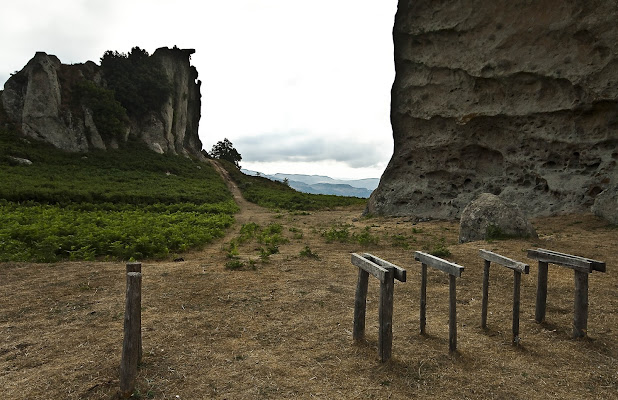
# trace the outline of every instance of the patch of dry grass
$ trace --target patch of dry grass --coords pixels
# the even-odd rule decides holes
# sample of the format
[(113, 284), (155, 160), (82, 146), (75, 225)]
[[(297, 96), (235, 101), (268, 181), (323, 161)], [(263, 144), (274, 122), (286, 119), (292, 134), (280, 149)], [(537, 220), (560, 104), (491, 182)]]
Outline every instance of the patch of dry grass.
[[(275, 214), (254, 206), (245, 207), (227, 238), (199, 252), (182, 254), (186, 262), (144, 263), (142, 314), (144, 357), (138, 375), (138, 390), (141, 398), (168, 399), (340, 398), (361, 399), (406, 398), (613, 398), (618, 392), (617, 267), (618, 232), (589, 214), (538, 219), (534, 222), (541, 239), (457, 244), (458, 227), (454, 222), (413, 223), (403, 218), (359, 218), (360, 208), (318, 212), (309, 215)], [(0, 264), (0, 386), (6, 399), (112, 399), (118, 387), (124, 304), (124, 263)], [(369, 252), (408, 269), (408, 282), (395, 284), (393, 327), (393, 360), (381, 365), (377, 356), (377, 331), (378, 281), (370, 280), (368, 297), (366, 341), (354, 344), (351, 333), (357, 269), (350, 263), (349, 252)], [(590, 275), (589, 339), (572, 341), (573, 271), (550, 265), (546, 324), (534, 323), (537, 266), (526, 258), (526, 248), (541, 247), (606, 261), (608, 272)], [(428, 281), (427, 335), (419, 336), (420, 265), (413, 260), (413, 252), (442, 241), (451, 252), (449, 259), (467, 268), (457, 282), (458, 314), (458, 353), (448, 353), (448, 280), (446, 274), (430, 269)], [(264, 261), (257, 261), (255, 270), (226, 270), (226, 246), (247, 221), (266, 226), (271, 222), (279, 222), (290, 241)], [(530, 264), (532, 273), (522, 276), (520, 330), (521, 346), (511, 346), (512, 271), (491, 266), (488, 330), (480, 329), (483, 261), (477, 255), (481, 247)], [(355, 243), (326, 242), (320, 233), (335, 224), (348, 224), (353, 232), (362, 233), (366, 226), (380, 241), (366, 246)], [(257, 243), (250, 241), (239, 246), (240, 259), (258, 259)], [(319, 258), (303, 257), (299, 254), (307, 245)]]

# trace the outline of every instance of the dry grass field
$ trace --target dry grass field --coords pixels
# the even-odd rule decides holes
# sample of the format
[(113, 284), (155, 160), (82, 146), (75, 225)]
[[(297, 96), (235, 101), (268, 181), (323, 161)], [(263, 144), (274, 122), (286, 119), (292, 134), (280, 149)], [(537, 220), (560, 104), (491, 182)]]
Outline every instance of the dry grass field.
[[(540, 239), (457, 244), (458, 224), (454, 222), (413, 222), (405, 218), (362, 218), (360, 208), (303, 213), (272, 212), (244, 202), (229, 236), (199, 251), (183, 254), (184, 262), (143, 261), (142, 319), (144, 355), (139, 371), (135, 399), (278, 399), (282, 398), (365, 399), (433, 398), (438, 399), (609, 399), (618, 397), (618, 230), (591, 215), (570, 215), (534, 220)], [(125, 264), (108, 262), (69, 262), (54, 264), (0, 264), (0, 389), (5, 399), (113, 399), (119, 387), (118, 374), (122, 347), (125, 280)], [(393, 358), (382, 365), (377, 356), (377, 314), (379, 283), (370, 276), (365, 342), (355, 343), (351, 337), (357, 269), (350, 262), (350, 252), (369, 252), (407, 269), (408, 281), (394, 285)], [(607, 273), (593, 272), (590, 277), (588, 339), (571, 340), (573, 309), (573, 270), (550, 265), (546, 323), (534, 323), (537, 265), (526, 257), (526, 249), (539, 247), (606, 261)], [(458, 352), (448, 354), (448, 275), (430, 268), (428, 280), (427, 335), (419, 335), (420, 264), (413, 259), (413, 252), (442, 244), (452, 253), (448, 259), (466, 267), (462, 277), (457, 279)], [(512, 271), (492, 265), (490, 280), (488, 330), (480, 329), (483, 261), (478, 257), (478, 249), (487, 249), (530, 264), (530, 275), (522, 275), (520, 346), (511, 346)], [(228, 244), (237, 236), (242, 225), (253, 221), (260, 226), (279, 223), (289, 243), (279, 245), (279, 253), (260, 259), (257, 242), (249, 240), (238, 247), (239, 259), (251, 267), (235, 270), (226, 269)], [(336, 226), (347, 226), (350, 232), (368, 232), (378, 243), (328, 243), (322, 233)], [(300, 255), (307, 246), (318, 258)]]

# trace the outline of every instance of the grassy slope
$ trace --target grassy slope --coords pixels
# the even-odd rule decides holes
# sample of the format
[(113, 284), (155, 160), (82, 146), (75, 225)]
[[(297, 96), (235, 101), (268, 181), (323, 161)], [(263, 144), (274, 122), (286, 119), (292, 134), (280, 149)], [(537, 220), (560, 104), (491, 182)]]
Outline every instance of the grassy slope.
[[(233, 224), (233, 215), (238, 209), (224, 183), (210, 165), (182, 157), (161, 155), (148, 151), (138, 144), (131, 144), (120, 150), (83, 154), (63, 152), (45, 144), (19, 137), (3, 129), (0, 133), (0, 252), (0, 261), (56, 261), (62, 259), (93, 259), (103, 257), (118, 259), (163, 257), (201, 245), (223, 235), (225, 228)], [(33, 165), (20, 165), (13, 157), (31, 160)]]

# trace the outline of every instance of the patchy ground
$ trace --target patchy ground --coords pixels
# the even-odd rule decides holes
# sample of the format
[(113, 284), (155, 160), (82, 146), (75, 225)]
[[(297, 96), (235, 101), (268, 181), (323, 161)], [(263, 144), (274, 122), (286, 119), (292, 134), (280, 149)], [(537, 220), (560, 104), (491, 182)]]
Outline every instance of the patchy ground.
[[(183, 254), (184, 262), (143, 262), (143, 335), (144, 359), (139, 371), (136, 397), (160, 399), (350, 398), (367, 399), (428, 397), (449, 399), (614, 398), (618, 395), (618, 254), (618, 231), (591, 215), (572, 215), (534, 220), (534, 224), (541, 237), (537, 240), (514, 240), (457, 244), (458, 224), (450, 222), (413, 223), (405, 218), (360, 218), (361, 208), (297, 214), (267, 211), (238, 199), (243, 210), (226, 238), (199, 251)], [(52, 264), (0, 264), (0, 387), (5, 399), (112, 399), (116, 393), (123, 331), (125, 264), (93, 261)], [(408, 283), (395, 283), (393, 329), (393, 360), (381, 365), (377, 356), (377, 327), (378, 281), (370, 277), (368, 302), (366, 342), (354, 343), (351, 332), (357, 270), (350, 262), (350, 252), (369, 252), (408, 269)], [(607, 273), (594, 272), (590, 277), (588, 339), (572, 341), (573, 271), (550, 265), (546, 324), (533, 322), (537, 266), (525, 257), (527, 248), (541, 247), (607, 261)], [(439, 271), (430, 270), (428, 282), (427, 336), (419, 335), (420, 264), (413, 260), (413, 251), (437, 248), (452, 252), (448, 259), (466, 267), (457, 287), (458, 311), (458, 353), (448, 353), (448, 277)], [(522, 276), (520, 347), (511, 346), (512, 271), (496, 266), (491, 268), (488, 331), (480, 328), (483, 261), (477, 255), (481, 247), (531, 264), (531, 274)], [(241, 270), (227, 270), (229, 243), (238, 236), (241, 226), (251, 221), (263, 227), (271, 223), (280, 224), (289, 243), (279, 245), (279, 253), (260, 259), (260, 244), (253, 240), (238, 246), (239, 257), (248, 267)], [(327, 242), (322, 232), (334, 229), (348, 230), (369, 239), (366, 244)]]

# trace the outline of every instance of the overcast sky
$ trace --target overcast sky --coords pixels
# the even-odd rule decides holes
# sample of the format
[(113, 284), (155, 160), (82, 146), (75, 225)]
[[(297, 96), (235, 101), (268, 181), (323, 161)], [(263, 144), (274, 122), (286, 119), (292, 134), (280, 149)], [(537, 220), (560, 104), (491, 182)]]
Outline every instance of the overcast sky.
[(0, 87), (13, 72), (22, 69), (37, 50), (56, 55), (64, 64), (80, 63), (90, 60), (98, 63), (106, 49), (126, 53), (136, 45), (152, 53), (159, 47), (195, 48), (197, 52), (191, 57), (202, 82), (202, 115), (200, 123), (200, 137), (206, 151), (219, 140), (227, 137), (242, 155), (241, 167), (267, 173), (295, 173), (320, 174), (338, 178), (359, 178), (380, 177), (392, 153), (393, 140), (389, 118), (390, 90), (394, 77), (392, 30), (397, 0), (185, 0), (17, 0), (3, 2), (0, 17)]

